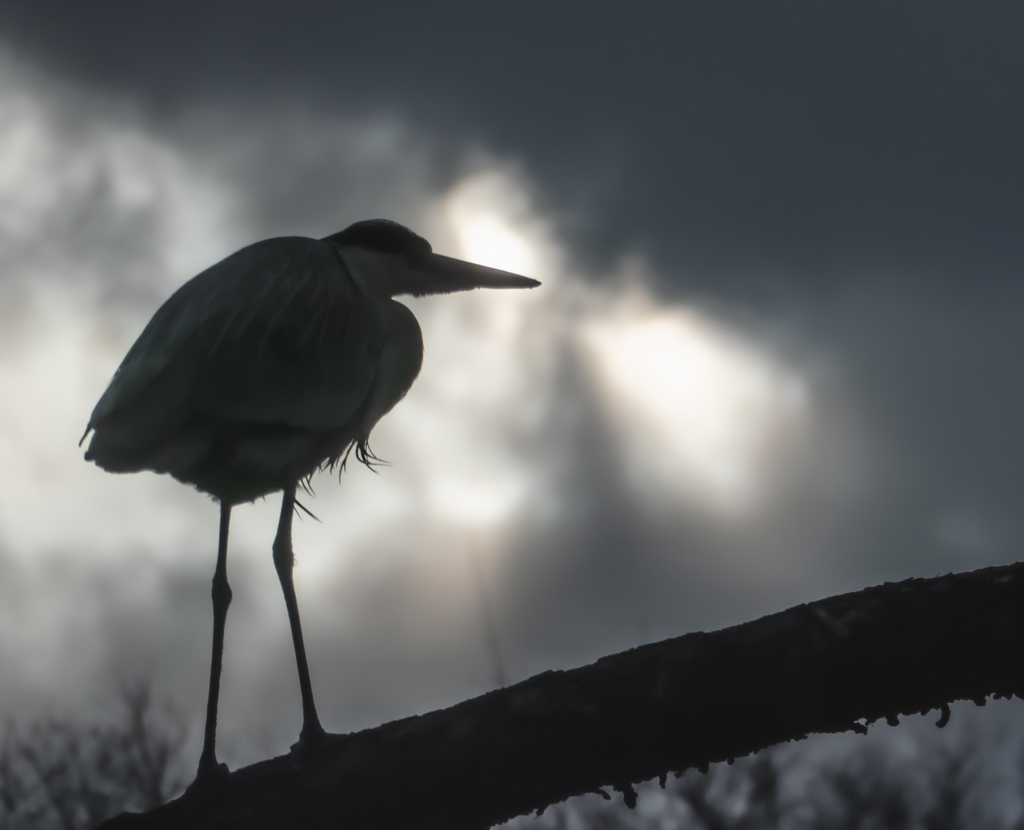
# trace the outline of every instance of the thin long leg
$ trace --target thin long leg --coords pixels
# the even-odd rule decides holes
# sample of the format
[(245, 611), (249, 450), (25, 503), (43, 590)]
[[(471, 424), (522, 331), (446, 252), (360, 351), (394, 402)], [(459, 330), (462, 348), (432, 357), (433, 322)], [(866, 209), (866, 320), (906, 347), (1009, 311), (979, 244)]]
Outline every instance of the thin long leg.
[(219, 770), (215, 751), (218, 701), (225, 627), (227, 612), (232, 598), (232, 594), (227, 578), (226, 557), (231, 509), (231, 505), (221, 502), (219, 538), (217, 561), (211, 589), (213, 608), (213, 640), (208, 701), (203, 750), (200, 759), (197, 779)]
[(303, 725), (300, 735), (300, 741), (311, 742), (323, 736), (325, 732), (320, 723), (316, 710), (310, 680), (293, 580), (294, 555), (292, 545), (292, 519), (295, 507), (296, 482), (283, 490), (282, 506), (278, 530), (273, 549), (273, 558), (283, 591), (290, 623), (299, 677), (303, 711)]

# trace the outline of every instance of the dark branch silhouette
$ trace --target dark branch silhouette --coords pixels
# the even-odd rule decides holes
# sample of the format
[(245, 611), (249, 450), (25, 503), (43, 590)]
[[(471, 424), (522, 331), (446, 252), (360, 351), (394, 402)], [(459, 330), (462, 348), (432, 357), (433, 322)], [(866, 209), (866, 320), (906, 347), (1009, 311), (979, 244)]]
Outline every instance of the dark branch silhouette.
[(106, 830), (174, 828), (385, 828), (479, 830), (580, 794), (613, 787), (628, 804), (635, 801), (634, 783), (740, 756), (817, 732), (862, 731), (882, 717), (894, 725), (900, 715), (940, 709), (939, 725), (947, 722), (949, 702), (1021, 695), (1024, 681), (1024, 563), (935, 578), (892, 583), (799, 606), (758, 620), (712, 633), (699, 632), (630, 650), (576, 670), (549, 672), (450, 708), (349, 735), (333, 736), (312, 751), (277, 758), (233, 772), (216, 792), (194, 792), (145, 815), (123, 815), (101, 826)]

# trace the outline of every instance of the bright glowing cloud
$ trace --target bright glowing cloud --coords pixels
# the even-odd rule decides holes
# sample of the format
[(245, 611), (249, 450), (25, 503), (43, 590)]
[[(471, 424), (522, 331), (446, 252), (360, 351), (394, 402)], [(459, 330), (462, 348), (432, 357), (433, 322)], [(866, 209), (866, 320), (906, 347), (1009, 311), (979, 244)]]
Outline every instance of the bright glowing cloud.
[(708, 318), (686, 308), (664, 309), (634, 295), (606, 314), (582, 322), (580, 334), (618, 431), (633, 481), (649, 492), (660, 492), (662, 500), (676, 498), (727, 517), (743, 517), (761, 505), (770, 487), (779, 485), (776, 463), (781, 452), (793, 450), (809, 416), (808, 390), (803, 380), (764, 352)]
[(0, 237), (4, 241), (2, 283), (23, 283), (46, 278), (99, 291), (131, 287), (160, 296), (240, 243), (239, 225), (230, 219), (237, 209), (227, 188), (173, 145), (108, 112), (70, 117), (61, 110), (62, 96), (41, 79), (0, 55), (0, 203)]
[(548, 278), (555, 272), (555, 252), (543, 222), (535, 215), (526, 192), (510, 173), (497, 169), (491, 169), (469, 176), (455, 187), (443, 200), (444, 213), (457, 245), (456, 256), (485, 265), (527, 275), (543, 270)]
[[(170, 547), (188, 537), (193, 515), (174, 498), (163, 501), (165, 482), (150, 476), (148, 481), (99, 476), (83, 462), (77, 443), (97, 397), (145, 320), (134, 316), (147, 297), (159, 297), (234, 245), (230, 194), (202, 175), (180, 152), (129, 123), (97, 114), (76, 122), (60, 113), (60, 96), (43, 81), (0, 59), (6, 69), (0, 87), (0, 235), (3, 250), (0, 287), (7, 302), (0, 310), (0, 387), (4, 398), (0, 411), (0, 537), (13, 555), (31, 556), (43, 550), (71, 549), (92, 555), (123, 550), (142, 538), (158, 536)], [(99, 304), (122, 300), (132, 294), (125, 316), (106, 315)]]
[[(801, 432), (807, 429), (811, 414), (807, 381), (772, 354), (695, 309), (658, 306), (633, 279), (631, 291), (608, 294), (564, 273), (566, 261), (540, 218), (532, 214), (529, 199), (510, 174), (491, 170), (466, 178), (445, 199), (446, 213), (460, 256), (544, 279), (543, 289), (513, 297), (467, 296), (438, 309), (436, 344), (455, 350), (437, 363), (419, 390), (435, 397), (446, 413), (472, 413), (469, 420), (491, 438), (509, 431), (510, 413), (529, 409), (529, 400), (550, 401), (557, 396), (551, 365), (564, 332), (577, 331), (618, 438), (630, 482), (648, 497), (655, 492), (661, 504), (683, 503), (726, 520), (747, 518), (767, 505), (773, 492), (786, 487), (787, 458), (799, 452)], [(465, 424), (461, 442), (474, 458), (486, 457), (494, 493), (528, 492), (538, 479), (511, 455), (505, 463), (481, 450), (483, 443), (464, 440), (475, 428)], [(480, 473), (467, 473), (466, 486), (445, 485), (443, 492), (475, 493), (465, 504), (488, 502)], [(528, 359), (531, 347), (542, 343), (545, 369)], [(475, 323), (483, 334), (468, 353), (463, 346)], [(495, 495), (493, 504), (513, 505), (514, 500)]]
[(422, 373), (405, 401), (377, 428), (381, 445), (401, 443), (408, 463), (411, 455), (427, 495), (427, 511), (441, 521), (461, 523), (478, 529), (499, 527), (510, 520), (537, 488), (542, 471), (515, 446), (515, 435), (539, 426), (550, 397), (556, 320), (550, 315), (551, 276), (556, 258), (542, 222), (531, 214), (525, 193), (509, 176), (494, 170), (470, 176), (442, 198), (439, 210), (447, 224), (441, 233), (454, 241), (452, 255), (545, 280), (544, 288), (536, 291), (478, 291), (421, 300), (401, 300), (412, 306), (423, 328), (427, 354)]

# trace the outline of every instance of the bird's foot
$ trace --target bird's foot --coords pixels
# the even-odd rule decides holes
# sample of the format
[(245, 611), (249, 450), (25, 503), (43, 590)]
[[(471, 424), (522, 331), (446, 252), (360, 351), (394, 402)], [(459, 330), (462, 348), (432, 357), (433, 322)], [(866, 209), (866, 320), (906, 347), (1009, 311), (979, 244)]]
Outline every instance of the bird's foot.
[(200, 760), (195, 779), (186, 789), (186, 793), (202, 796), (221, 790), (229, 779), (230, 771), (225, 763), (217, 762), (216, 758), (203, 756)]
[(299, 759), (304, 759), (324, 745), (329, 735), (318, 723), (312, 726), (308, 725), (304, 725), (298, 741), (290, 747), (291, 753)]

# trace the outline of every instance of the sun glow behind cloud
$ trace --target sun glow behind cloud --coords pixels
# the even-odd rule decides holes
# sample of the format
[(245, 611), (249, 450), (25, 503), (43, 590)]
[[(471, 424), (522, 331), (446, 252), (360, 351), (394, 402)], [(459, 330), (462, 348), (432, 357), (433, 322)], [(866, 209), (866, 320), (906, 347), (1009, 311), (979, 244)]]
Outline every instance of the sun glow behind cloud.
[(531, 274), (543, 269), (550, 278), (553, 262), (552, 245), (539, 218), (534, 215), (526, 193), (511, 174), (498, 169), (469, 176), (457, 185), (444, 199), (444, 214), (454, 234), (460, 258), (516, 273)]
[[(521, 370), (531, 342), (546, 341), (545, 352), (549, 364), (564, 338), (582, 350), (614, 428), (631, 485), (663, 505), (683, 504), (724, 521), (748, 519), (769, 504), (772, 492), (786, 487), (782, 455), (800, 453), (800, 435), (810, 427), (810, 391), (804, 379), (772, 354), (697, 309), (656, 304), (634, 272), (626, 282), (628, 289), (600, 289), (566, 271), (565, 259), (541, 218), (531, 212), (529, 198), (510, 175), (491, 169), (466, 179), (451, 191), (444, 204), (461, 257), (543, 279), (543, 288), (522, 296), (475, 299), (478, 314), (491, 314), (484, 340), (475, 348), (487, 351), (473, 381), (464, 378), (466, 392), (474, 397), (499, 378), (504, 395), (486, 421), (496, 425), (504, 412), (529, 405), (529, 399), (550, 400), (556, 392), (539, 387), (554, 380), (553, 371), (535, 372), (530, 382), (508, 382)], [(447, 493), (476, 494), (474, 498), (447, 499), (461, 505), (462, 514), (498, 515), (497, 501), (488, 508), (487, 486), (450, 486)], [(446, 359), (446, 371), (458, 374), (467, 357)], [(507, 483), (494, 492), (526, 492), (528, 484), (512, 487)], [(451, 412), (463, 409), (470, 401), (450, 399)], [(513, 510), (514, 499), (504, 498), (504, 513)], [(489, 465), (493, 473), (504, 465)]]
[[(548, 293), (553, 287), (555, 257), (541, 223), (530, 215), (528, 200), (514, 181), (499, 171), (490, 170), (466, 178), (444, 197), (440, 209), (458, 257), (544, 280), (544, 288), (531, 291), (474, 292), (418, 302), (415, 309), (423, 324), (429, 357), (410, 397), (410, 417), (419, 408), (418, 421), (423, 422), (426, 406), (434, 410), (436, 430), (427, 441), (436, 451), (427, 488), (430, 508), (439, 518), (481, 528), (499, 526), (509, 520), (538, 486), (537, 472), (514, 446), (514, 435), (540, 428), (549, 399), (555, 340)], [(450, 440), (435, 440), (445, 434)]]
[(625, 297), (615, 310), (582, 323), (580, 336), (592, 360), (594, 374), (605, 394), (633, 483), (663, 503), (677, 499), (725, 518), (745, 518), (762, 506), (770, 488), (780, 486), (778, 463), (781, 453), (799, 451), (799, 433), (809, 425), (809, 393), (802, 378), (726, 328), (687, 308), (658, 308), (642, 296)]

